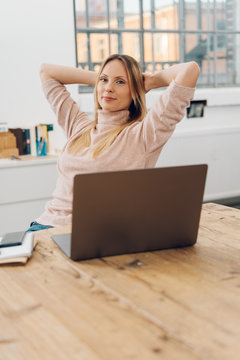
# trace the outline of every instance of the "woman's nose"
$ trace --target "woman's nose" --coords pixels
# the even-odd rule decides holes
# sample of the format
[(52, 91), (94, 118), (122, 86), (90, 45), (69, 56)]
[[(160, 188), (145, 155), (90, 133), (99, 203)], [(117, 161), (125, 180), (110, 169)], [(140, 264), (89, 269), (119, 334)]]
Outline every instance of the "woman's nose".
[(113, 82), (109, 81), (105, 84), (105, 90), (108, 91), (112, 91), (113, 89), (112, 83)]

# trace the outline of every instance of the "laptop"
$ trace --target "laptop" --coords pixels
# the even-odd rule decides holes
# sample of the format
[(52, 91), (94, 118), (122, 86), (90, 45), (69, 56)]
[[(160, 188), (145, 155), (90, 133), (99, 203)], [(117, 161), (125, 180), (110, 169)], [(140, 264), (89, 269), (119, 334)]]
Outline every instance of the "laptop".
[(183, 166), (119, 171), (84, 174), (76, 175), (74, 179), (73, 196), (72, 233), (51, 236), (67, 256), (74, 260), (82, 260), (117, 255), (190, 246), (196, 244), (207, 171), (207, 164)]

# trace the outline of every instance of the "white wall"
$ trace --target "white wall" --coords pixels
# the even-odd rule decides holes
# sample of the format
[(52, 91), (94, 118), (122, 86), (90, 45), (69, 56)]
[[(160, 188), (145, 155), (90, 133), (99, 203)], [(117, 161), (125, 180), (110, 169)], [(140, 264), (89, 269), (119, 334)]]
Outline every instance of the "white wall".
[[(75, 44), (74, 35), (73, 0), (17, 0), (5, 1), (1, 0), (0, 5), (0, 65), (1, 69), (0, 92), (0, 121), (7, 121), (10, 127), (17, 127), (32, 126), (40, 122), (55, 122), (55, 118), (49, 107), (42, 93), (39, 77), (39, 69), (42, 62), (56, 63), (75, 66)], [(58, 130), (57, 137), (61, 145), (63, 139), (62, 132)], [(77, 87), (71, 87), (73, 95), (77, 93)]]
[[(0, 82), (0, 121), (7, 121), (10, 127), (18, 127), (32, 126), (40, 122), (52, 122), (56, 124), (55, 117), (43, 95), (39, 78), (39, 69), (42, 62), (56, 63), (75, 66), (75, 50), (73, 4), (73, 0), (16, 0), (6, 1), (1, 0), (0, 5), (0, 69), (1, 73)], [(207, 99), (209, 106), (206, 110), (206, 116), (202, 119), (185, 119), (178, 127), (176, 132), (164, 150), (158, 162), (158, 166), (175, 165), (184, 163), (209, 162), (210, 166), (207, 188), (210, 196), (215, 195), (219, 198), (228, 194), (240, 195), (240, 138), (240, 88), (235, 89), (197, 90), (196, 99)], [(78, 95), (76, 86), (69, 87), (73, 98), (78, 99), (83, 110), (91, 113), (93, 109), (93, 97), (88, 95)], [(61, 129), (55, 124), (56, 134), (56, 147), (61, 148), (65, 140)], [(158, 94), (157, 90), (148, 94), (146, 103), (150, 106)], [(227, 177), (227, 171), (233, 174)], [(216, 135), (220, 130), (221, 136)], [(231, 135), (229, 129), (233, 130)]]

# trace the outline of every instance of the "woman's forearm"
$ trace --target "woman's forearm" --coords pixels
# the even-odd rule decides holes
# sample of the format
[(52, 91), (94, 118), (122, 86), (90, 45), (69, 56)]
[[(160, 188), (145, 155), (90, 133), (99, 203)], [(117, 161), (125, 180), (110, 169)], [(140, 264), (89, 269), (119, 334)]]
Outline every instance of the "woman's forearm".
[(175, 65), (164, 70), (160, 72), (156, 73), (151, 76), (151, 89), (167, 86), (171, 83), (172, 80), (175, 80), (176, 83), (183, 86), (195, 88), (200, 72), (199, 66), (194, 62), (186, 62), (188, 63), (183, 63)]
[(40, 76), (43, 83), (49, 79), (53, 79), (57, 80), (63, 84), (80, 84), (95, 85), (97, 78), (97, 73), (92, 71), (78, 69), (73, 67), (64, 66), (52, 64), (42, 64), (41, 67), (40, 72)]

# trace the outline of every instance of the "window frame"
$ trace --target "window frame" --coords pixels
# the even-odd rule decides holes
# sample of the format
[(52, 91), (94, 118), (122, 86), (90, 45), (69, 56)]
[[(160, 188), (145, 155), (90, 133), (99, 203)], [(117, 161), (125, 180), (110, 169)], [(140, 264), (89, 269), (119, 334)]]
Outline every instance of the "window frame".
[[(212, 36), (213, 40), (213, 72), (206, 75), (209, 76), (213, 76), (213, 81), (209, 84), (198, 84), (198, 87), (203, 88), (216, 88), (235, 87), (240, 85), (238, 84), (230, 83), (222, 84), (218, 84), (217, 77), (217, 57), (216, 50), (218, 49), (217, 44), (218, 35), (240, 35), (240, 30), (225, 30), (217, 29), (217, 13), (216, 8), (217, 0), (213, 0), (214, 11), (213, 12), (213, 30), (185, 29), (185, 18), (184, 14), (185, 0), (178, 0), (177, 4), (179, 20), (179, 25), (178, 29), (163, 29), (155, 28), (154, 5), (154, 0), (150, 0), (151, 6), (151, 29), (144, 28), (143, 23), (143, 0), (139, 0), (139, 9), (140, 27), (135, 29), (122, 27), (114, 28), (110, 28), (110, 9), (109, 5), (111, 0), (105, 0), (107, 5), (107, 21), (108, 27), (102, 29), (89, 27), (89, 21), (88, 0), (85, 0), (86, 14), (86, 27), (81, 29), (77, 27), (77, 21), (76, 0), (73, 0), (74, 21), (76, 56), (76, 66), (88, 66), (89, 70), (94, 70), (95, 65), (100, 65), (100, 62), (91, 62), (90, 35), (93, 34), (108, 34), (108, 40), (109, 52), (111, 55), (111, 49), (110, 34), (116, 34), (120, 39), (122, 33), (134, 33), (139, 34), (139, 40), (140, 64), (142, 71), (146, 71), (147, 65), (152, 64), (154, 72), (158, 63), (163, 67), (187, 61), (184, 59), (185, 47), (185, 35), (201, 35)], [(179, 37), (179, 61), (157, 61), (146, 62), (144, 54), (144, 33), (157, 34), (177, 34)], [(87, 38), (87, 61), (83, 62), (78, 62), (77, 47), (77, 34), (80, 33), (86, 34)], [(92, 90), (93, 86), (79, 85), (79, 92), (88, 92)], [(122, 53), (121, 41), (119, 41), (118, 52)], [(201, 0), (197, 0), (198, 10), (201, 9)], [(154, 47), (153, 45), (152, 53), (152, 57), (154, 60)], [(209, 55), (207, 61), (210, 62)]]

